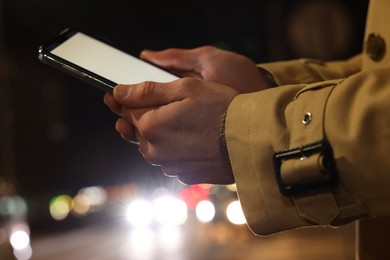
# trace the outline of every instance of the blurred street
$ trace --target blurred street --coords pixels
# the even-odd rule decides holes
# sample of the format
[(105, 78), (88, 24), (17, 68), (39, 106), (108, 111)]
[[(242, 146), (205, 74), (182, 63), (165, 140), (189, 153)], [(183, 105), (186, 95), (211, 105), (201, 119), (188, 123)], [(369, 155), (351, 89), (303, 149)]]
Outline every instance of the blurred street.
[(40, 236), (32, 240), (33, 260), (67, 260), (71, 259), (78, 260), (134, 259), (147, 260), (206, 260), (210, 259), (223, 260), (237, 260), (241, 259), (250, 260), (254, 259), (279, 260), (284, 259), (295, 260), (345, 260), (354, 259), (354, 252), (353, 225), (337, 229), (319, 228), (294, 231), (265, 238), (254, 237), (248, 230), (246, 226), (233, 226), (225, 224), (203, 224), (189, 223), (179, 228), (178, 232), (170, 230), (171, 234), (162, 234), (163, 230), (139, 230), (132, 228), (127, 228), (120, 225), (98, 225), (55, 235)]
[(11, 217), (0, 226), (0, 260), (131, 260), (281, 260), (354, 260), (354, 224), (339, 228), (318, 227), (290, 231), (266, 237), (255, 237), (248, 228), (239, 202), (235, 193), (235, 185), (223, 186), (204, 185), (176, 186), (177, 192), (173, 193), (173, 185), (169, 189), (162, 187), (144, 189), (132, 183), (113, 187), (103, 187), (95, 186), (82, 188), (77, 193), (57, 195), (41, 206), (42, 210), (35, 218), (31, 215), (29, 223), (22, 217), (18, 218), (16, 213), (23, 211), (23, 199), (16, 196), (3, 197), (0, 201), (0, 208)]

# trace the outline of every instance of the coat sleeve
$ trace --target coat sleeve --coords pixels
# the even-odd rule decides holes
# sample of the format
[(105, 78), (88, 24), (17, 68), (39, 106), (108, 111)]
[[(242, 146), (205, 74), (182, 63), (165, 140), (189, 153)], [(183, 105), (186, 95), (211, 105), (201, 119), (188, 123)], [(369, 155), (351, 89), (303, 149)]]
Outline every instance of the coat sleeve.
[(336, 61), (324, 62), (319, 60), (309, 59), (299, 59), (295, 60), (260, 64), (256, 65), (260, 68), (267, 71), (272, 75), (276, 85), (280, 86), (290, 84), (300, 84), (304, 83), (308, 84), (327, 80), (345, 78), (350, 76), (360, 71), (362, 62), (362, 56), (359, 54), (345, 61)]
[[(237, 186), (239, 196), (248, 225), (255, 234), (266, 235), (294, 228), (316, 225), (341, 225), (363, 217), (390, 216), (390, 159), (390, 85), (390, 67), (368, 71), (360, 72), (344, 79), (323, 81), (311, 84), (294, 84), (237, 96), (230, 105), (227, 113), (225, 131), (229, 155)], [(290, 188), (302, 187), (290, 193)], [(275, 161), (276, 155), (284, 155)]]

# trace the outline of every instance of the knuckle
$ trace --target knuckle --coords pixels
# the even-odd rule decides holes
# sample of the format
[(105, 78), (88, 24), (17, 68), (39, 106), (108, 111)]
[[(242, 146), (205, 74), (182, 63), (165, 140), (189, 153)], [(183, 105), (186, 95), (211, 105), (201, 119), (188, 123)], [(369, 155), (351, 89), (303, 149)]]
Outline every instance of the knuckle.
[(161, 170), (165, 176), (172, 177), (176, 177), (177, 175), (178, 177), (177, 172), (173, 167), (167, 166), (162, 165), (161, 168)]
[(146, 161), (150, 164), (154, 166), (159, 166), (161, 165), (163, 161), (160, 155), (160, 154), (155, 151), (149, 151), (151, 150), (143, 151), (141, 147), (140, 150), (140, 151)]
[(201, 183), (201, 181), (199, 181), (196, 177), (190, 176), (178, 176), (179, 181), (183, 183), (184, 184), (188, 185), (192, 185)]
[(143, 137), (150, 142), (155, 142), (158, 138), (157, 134), (153, 130), (153, 128), (149, 127), (145, 125), (140, 128), (140, 131)]
[(180, 80), (180, 84), (179, 87), (182, 93), (186, 96), (193, 96), (194, 93), (196, 93), (199, 86), (199, 80), (191, 77), (185, 77), (187, 78), (183, 78)]
[(197, 81), (198, 83), (198, 80), (192, 77), (184, 77), (186, 78), (182, 78), (181, 82), (183, 87), (188, 86), (190, 86), (196, 83)]
[(209, 45), (205, 45), (205, 46), (200, 47), (199, 46), (198, 51), (201, 52), (207, 53), (212, 52), (216, 50), (217, 50), (217, 48), (213, 46)]
[(155, 120), (149, 116), (143, 118), (142, 122), (138, 125), (138, 129), (141, 134), (144, 138), (150, 142), (155, 142), (159, 139), (160, 139), (159, 131), (157, 131), (158, 127)]
[(158, 157), (152, 154), (145, 154), (144, 157), (146, 161), (150, 164), (154, 166), (160, 166), (161, 164), (161, 163)]
[(133, 93), (131, 94), (134, 96), (141, 99), (144, 99), (152, 96), (155, 91), (155, 89), (157, 86), (156, 82), (148, 81), (146, 81), (142, 83), (136, 88), (135, 88)]

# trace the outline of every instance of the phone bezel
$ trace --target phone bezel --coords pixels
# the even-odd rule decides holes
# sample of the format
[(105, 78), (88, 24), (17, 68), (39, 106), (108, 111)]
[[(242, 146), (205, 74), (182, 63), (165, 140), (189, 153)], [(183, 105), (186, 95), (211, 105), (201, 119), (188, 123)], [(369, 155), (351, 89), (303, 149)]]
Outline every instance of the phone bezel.
[[(52, 50), (70, 38), (75, 34), (79, 32), (78, 30), (68, 28), (63, 31), (56, 37), (52, 40), (40, 46), (38, 52), (38, 57), (42, 62), (47, 64), (71, 75), (102, 90), (111, 92), (117, 83), (112, 81), (97, 74), (60, 57), (50, 52), (53, 51)], [(97, 39), (111, 46), (111, 44), (101, 39)], [(85, 34), (94, 38), (98, 38), (93, 36), (83, 32)]]
[[(60, 33), (57, 37), (40, 46), (38, 50), (38, 57), (42, 62), (47, 64), (60, 70), (96, 87), (104, 91), (111, 92), (117, 83), (75, 64), (56, 55), (50, 52), (58, 46), (63, 43), (77, 33), (80, 32), (86, 35), (102, 42), (110, 46), (130, 55), (134, 57), (134, 56), (116, 47), (111, 43), (99, 37), (71, 28), (67, 28)], [(141, 61), (148, 63), (177, 77), (177, 79), (181, 77), (162, 68), (157, 65), (144, 60)]]

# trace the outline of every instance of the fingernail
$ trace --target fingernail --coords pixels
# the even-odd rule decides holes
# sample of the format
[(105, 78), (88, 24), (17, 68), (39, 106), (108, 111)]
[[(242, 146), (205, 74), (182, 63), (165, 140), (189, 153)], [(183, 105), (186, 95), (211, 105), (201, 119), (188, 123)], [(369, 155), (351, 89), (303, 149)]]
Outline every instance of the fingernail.
[(114, 89), (114, 96), (116, 97), (123, 98), (127, 96), (129, 92), (129, 86), (123, 85), (117, 85)]
[(141, 58), (144, 57), (144, 56), (149, 54), (150, 53), (156, 52), (155, 51), (147, 49), (146, 49), (144, 50), (140, 53), (140, 56)]
[(156, 52), (154, 50), (148, 49), (144, 49), (142, 52), (142, 53), (147, 52), (151, 53), (152, 52)]

